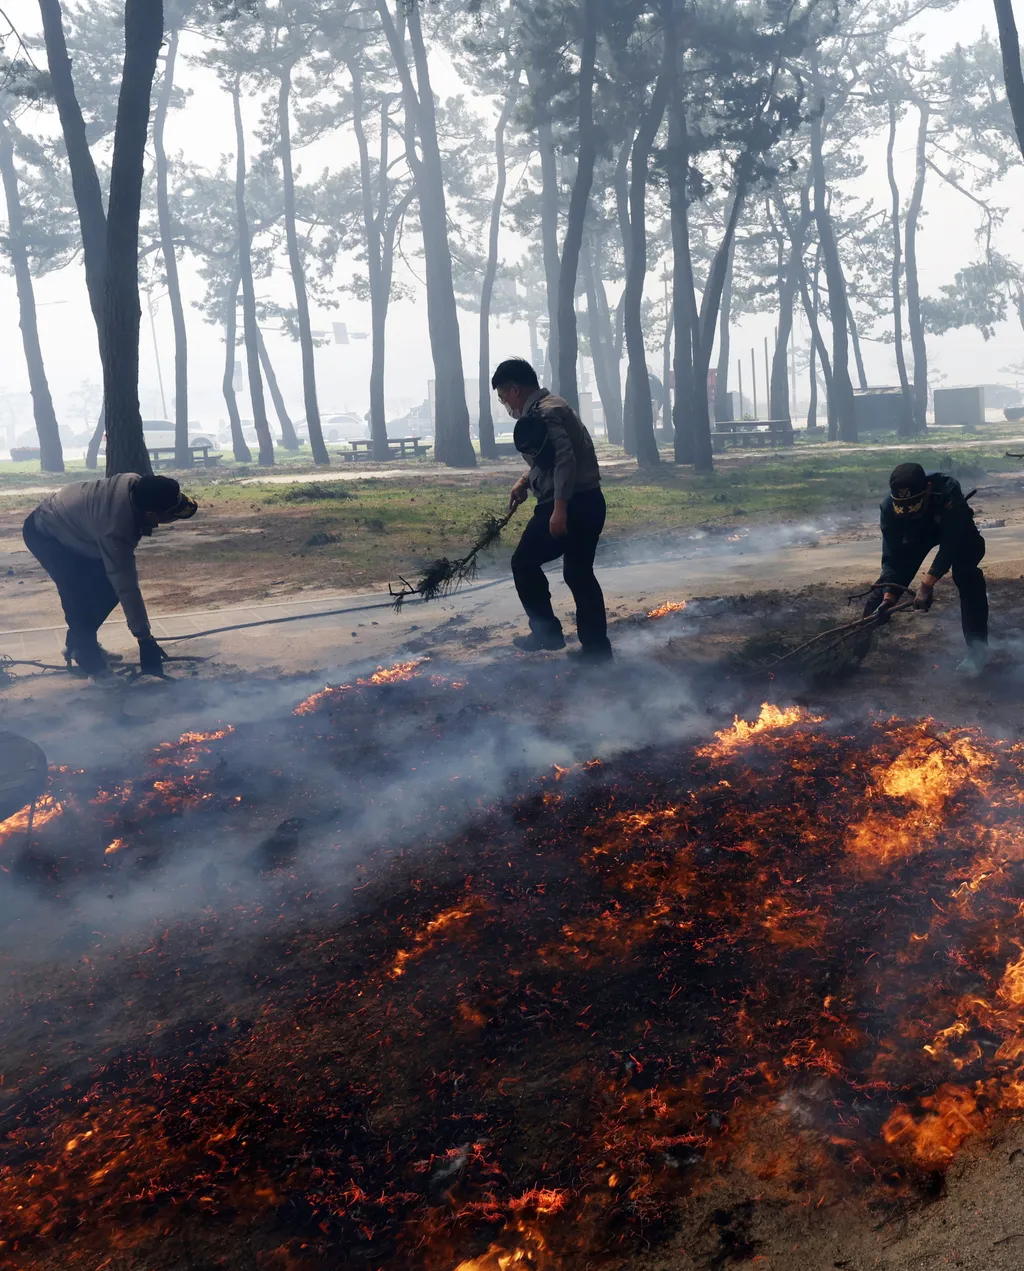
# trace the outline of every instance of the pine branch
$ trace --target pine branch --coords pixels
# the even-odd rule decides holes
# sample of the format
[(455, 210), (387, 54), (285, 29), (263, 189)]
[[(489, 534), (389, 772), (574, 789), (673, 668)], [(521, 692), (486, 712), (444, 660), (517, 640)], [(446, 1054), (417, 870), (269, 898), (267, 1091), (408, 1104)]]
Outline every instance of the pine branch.
[(400, 611), (406, 599), (416, 596), (427, 602), (450, 594), (477, 575), (477, 555), (497, 544), (517, 509), (512, 509), (502, 518), (489, 514), (485, 517), (476, 540), (465, 556), (453, 561), (446, 557), (435, 560), (426, 570), (416, 584), (400, 577), (401, 589), (397, 591), (389, 585), (389, 592), (393, 599), (393, 606), (396, 611)]

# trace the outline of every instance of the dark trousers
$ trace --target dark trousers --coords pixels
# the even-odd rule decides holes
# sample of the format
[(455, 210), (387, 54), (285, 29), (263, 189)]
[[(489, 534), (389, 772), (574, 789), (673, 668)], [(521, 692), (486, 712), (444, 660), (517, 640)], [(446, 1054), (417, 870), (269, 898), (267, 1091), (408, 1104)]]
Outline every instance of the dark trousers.
[(577, 629), (581, 647), (589, 651), (602, 652), (610, 648), (603, 594), (594, 572), (595, 551), (606, 519), (606, 504), (601, 488), (574, 495), (567, 503), (567, 536), (554, 538), (548, 529), (554, 502), (538, 503), (512, 558), (512, 571), (517, 592), (529, 619), (531, 630), (542, 636), (561, 635), (562, 628), (552, 609), (549, 585), (541, 565), (563, 557), (563, 579), (575, 599)]
[[(954, 557), (951, 569), (952, 578), (959, 594), (963, 635), (967, 644), (986, 644), (988, 640), (989, 608), (985, 578), (980, 566), (986, 550), (985, 539), (978, 533), (965, 544), (963, 550)], [(922, 550), (919, 560), (915, 552), (913, 562), (908, 558), (907, 569), (902, 572), (900, 581), (908, 584), (920, 568), (931, 549)], [(882, 602), (885, 586), (878, 586), (872, 591), (865, 608), (866, 615)]]
[(56, 585), (68, 628), (67, 644), (79, 665), (88, 672), (102, 670), (106, 665), (97, 640), (97, 631), (118, 603), (118, 599), (101, 560), (78, 554), (36, 526), (34, 512), (26, 520), (23, 527), (23, 538), (29, 550)]

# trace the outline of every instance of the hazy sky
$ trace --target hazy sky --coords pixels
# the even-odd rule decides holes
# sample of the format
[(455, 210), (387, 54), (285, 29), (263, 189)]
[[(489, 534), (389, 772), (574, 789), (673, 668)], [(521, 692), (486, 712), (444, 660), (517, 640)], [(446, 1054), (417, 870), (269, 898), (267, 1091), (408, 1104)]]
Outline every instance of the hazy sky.
[[(75, 268), (36, 281), (44, 356), (60, 418), (71, 423), (76, 393), (85, 382), (100, 383), (95, 341), (81, 270)], [(976, 208), (931, 176), (920, 246), (922, 285), (927, 295), (975, 255)], [(230, 101), (217, 87), (212, 75), (183, 67), (182, 79), (194, 92), (186, 109), (173, 115), (168, 124), (168, 151), (183, 151), (190, 160), (212, 167), (234, 148)], [(414, 300), (393, 303), (388, 331), (391, 350), (386, 387), (391, 415), (425, 399), (431, 370), (422, 287)], [(930, 340), (931, 363), (950, 384), (1017, 380), (1000, 369), (1024, 360), (1024, 334), (1016, 323), (1005, 325), (989, 344), (969, 330)], [(329, 345), (316, 352), (322, 411), (366, 410), (368, 404), (369, 342), (356, 342), (344, 347)], [(211, 426), (226, 417), (220, 387), (224, 353), (220, 330), (206, 325), (194, 309), (190, 316), (190, 417)], [(990, 5), (981, 0), (965, 0), (952, 13), (927, 15), (919, 24), (929, 53), (938, 54), (958, 41), (970, 42), (994, 22)], [(27, 392), (13, 280), (5, 275), (0, 280), (0, 392)], [(302, 415), (298, 347), (283, 337), (268, 332), (268, 344), (293, 416)], [(154, 343), (144, 308), (141, 356), (141, 385), (144, 415), (161, 413)], [(314, 326), (328, 328), (332, 320), (344, 320), (352, 331), (368, 330), (369, 309), (342, 295), (339, 309), (314, 312)], [(763, 337), (773, 331), (774, 317), (765, 315), (740, 320), (735, 336), (736, 353), (749, 361), (749, 347), (761, 349)], [(156, 313), (155, 326), (169, 410), (173, 352), (169, 310), (165, 299)], [(491, 336), (493, 356), (530, 352), (525, 325), (496, 325)], [(888, 201), (882, 140), (866, 147), (872, 167), (862, 189), (884, 207)], [(872, 383), (890, 383), (896, 379), (891, 347), (867, 343), (866, 358)], [(308, 173), (317, 174), (325, 163), (349, 160), (351, 140), (343, 138), (302, 159)], [(911, 118), (902, 127), (898, 144), (901, 188), (909, 194), (915, 125)], [(476, 376), (477, 315), (465, 312), (460, 325), (467, 378)], [(27, 34), (38, 29), (38, 10), (31, 0), (16, 0), (5, 9)], [(1022, 216), (1014, 209), (1000, 233), (1000, 244), (1010, 255), (1019, 252)], [(449, 95), (462, 87), (450, 67), (439, 62), (434, 71), (436, 91)], [(292, 292), (284, 268), (260, 289), (287, 302)], [(187, 304), (201, 298), (203, 285), (185, 261), (182, 278)], [(1018, 207), (1024, 186), (1016, 172), (1000, 202)], [(248, 123), (255, 124), (259, 108), (250, 102)], [(338, 277), (350, 276), (353, 267), (339, 263)], [(413, 283), (422, 263), (413, 260), (413, 277), (398, 267)], [(651, 366), (660, 367), (660, 352), (651, 350)], [(652, 294), (660, 294), (661, 283), (649, 279)]]

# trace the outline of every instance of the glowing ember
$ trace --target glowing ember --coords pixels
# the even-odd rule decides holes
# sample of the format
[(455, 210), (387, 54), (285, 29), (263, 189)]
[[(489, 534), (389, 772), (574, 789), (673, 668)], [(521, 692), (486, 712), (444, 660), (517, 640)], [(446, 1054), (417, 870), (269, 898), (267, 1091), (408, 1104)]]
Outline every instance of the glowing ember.
[[(215, 922), (213, 913), (132, 953), (130, 975), (84, 986), (83, 1004), (151, 993), (133, 1034), (111, 1039), (110, 1012), (80, 1011), (98, 1030), (78, 1075), (39, 1085), (66, 1043), (67, 1001), (18, 998), (11, 1020), (31, 1009), (31, 1046), (4, 1071), (5, 1136), (0, 1143), (1, 1261), (28, 1268), (61, 1259), (70, 1271), (103, 1265), (115, 1231), (118, 1265), (132, 1271), (164, 1263), (291, 1268), (346, 1265), (351, 1250), (378, 1271), (567, 1271), (645, 1250), (673, 1228), (679, 1194), (710, 1191), (727, 1175), (730, 1194), (763, 1197), (768, 1205), (827, 1205), (863, 1193), (880, 1202), (927, 1192), (973, 1140), (1024, 1112), (1024, 747), (925, 720), (826, 725), (803, 710), (767, 706), (698, 749), (678, 745), (547, 775), (515, 803), (376, 862), (366, 881), (315, 909), (306, 877), (296, 879), (299, 918), (287, 927), (276, 911), (237, 965), (192, 956)], [(94, 860), (134, 840), (118, 828), (193, 796), (197, 831), (218, 835), (235, 805), (215, 797), (219, 769), (187, 762), (193, 742), (155, 755), (169, 760), (95, 805)], [(186, 976), (195, 1000), (226, 1001), (207, 1021), (168, 1022), (164, 1003)], [(323, 762), (328, 741), (289, 719), (296, 772)], [(236, 893), (224, 905), (229, 961), (253, 915)], [(246, 1263), (222, 1253), (244, 1237)], [(61, 842), (72, 819), (49, 830)]]
[(104, 850), (104, 855), (111, 855), (123, 850), (126, 844), (123, 838), (115, 838)]
[(687, 606), (685, 601), (678, 602), (666, 602), (648, 612), (647, 618), (651, 620), (656, 620), (664, 617), (670, 614), (680, 612), (685, 610)]
[(398, 950), (389, 972), (391, 978), (397, 978), (404, 974), (410, 962), (420, 957), (430, 949), (437, 939), (466, 923), (468, 919), (481, 912), (486, 905), (477, 897), (469, 896), (465, 903), (446, 909), (431, 919), (419, 930), (413, 933), (410, 948)]
[[(429, 660), (425, 656), (388, 667), (380, 667), (369, 677), (357, 679), (354, 684), (327, 686), (322, 690), (307, 697), (294, 708), (292, 713), (299, 716), (313, 714), (323, 706), (337, 701), (357, 687), (378, 686), (401, 682), (413, 678), (421, 664)], [(463, 687), (460, 683), (453, 687)]]

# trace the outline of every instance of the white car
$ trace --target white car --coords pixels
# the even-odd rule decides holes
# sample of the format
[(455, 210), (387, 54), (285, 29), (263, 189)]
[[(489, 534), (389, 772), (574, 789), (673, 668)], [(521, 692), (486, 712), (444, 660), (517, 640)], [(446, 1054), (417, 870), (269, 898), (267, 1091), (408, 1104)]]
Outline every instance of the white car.
[[(171, 421), (159, 419), (144, 419), (142, 423), (145, 443), (150, 448), (173, 448), (175, 444), (175, 425)], [(189, 446), (198, 446), (207, 445), (213, 450), (217, 449), (216, 434), (214, 430), (201, 429), (195, 421), (190, 421), (189, 430)], [(106, 439), (104, 434), (100, 447), (100, 453), (105, 453)]]
[[(369, 427), (367, 421), (359, 416), (351, 413), (333, 413), (321, 415), (321, 428), (325, 442), (333, 443), (369, 438)], [(308, 426), (304, 418), (295, 422), (296, 433), (301, 442), (308, 444), (309, 440)]]

